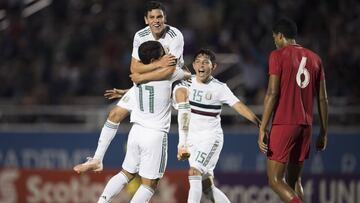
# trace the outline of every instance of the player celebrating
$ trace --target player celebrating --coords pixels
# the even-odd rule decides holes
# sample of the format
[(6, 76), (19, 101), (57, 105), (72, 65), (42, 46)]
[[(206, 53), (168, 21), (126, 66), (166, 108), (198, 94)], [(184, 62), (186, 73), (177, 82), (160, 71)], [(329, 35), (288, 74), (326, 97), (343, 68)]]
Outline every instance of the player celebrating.
[[(167, 80), (157, 81), (153, 81), (136, 85), (133, 92), (131, 92), (136, 100), (135, 105), (132, 109), (131, 118), (133, 125), (129, 133), (126, 155), (122, 165), (122, 171), (110, 179), (99, 199), (98, 203), (107, 203), (111, 201), (113, 197), (117, 195), (127, 183), (133, 179), (137, 173), (141, 176), (142, 184), (133, 196), (131, 202), (138, 203), (149, 202), (155, 190), (159, 179), (162, 177), (166, 167), (167, 159), (167, 134), (170, 127), (171, 111), (171, 88), (174, 81), (184, 79), (185, 73), (181, 70), (177, 68), (171, 78)], [(147, 41), (140, 45), (139, 50), (139, 56), (143, 64), (148, 64), (164, 55), (164, 50), (161, 44), (156, 41)]]
[(223, 132), (221, 126), (221, 120), (220, 115), (223, 104), (227, 104), (237, 111), (241, 115), (258, 126), (261, 122), (252, 111), (234, 95), (225, 83), (220, 82), (216, 79), (212, 77), (212, 72), (217, 66), (215, 59), (215, 55), (212, 51), (205, 49), (201, 49), (194, 55), (193, 67), (196, 73), (192, 78), (189, 88), (189, 100), (191, 108), (191, 117), (189, 125), (188, 139), (186, 144), (189, 146), (190, 153), (189, 164), (190, 164), (189, 175), (190, 188), (188, 198), (188, 203), (199, 203), (203, 192), (208, 198), (214, 202), (230, 202), (223, 192), (218, 189), (214, 184), (213, 180), (214, 174), (214, 169), (218, 160), (223, 144)]
[[(295, 23), (289, 19), (285, 18), (278, 21), (273, 28), (273, 37), (277, 50), (272, 51), (269, 58), (269, 79), (268, 88), (264, 102), (264, 112), (262, 118), (262, 123), (260, 128), (258, 141), (259, 147), (262, 152), (267, 153), (268, 158), (267, 163), (267, 173), (270, 186), (280, 197), (285, 203), (302, 203), (304, 195), (301, 183), (301, 175), (304, 161), (309, 155), (313, 117), (313, 99), (317, 98), (321, 126), (316, 145), (317, 150), (325, 150), (327, 141), (327, 122), (328, 118), (327, 103), (327, 98), (323, 65), (319, 56), (311, 51), (296, 44), (295, 37), (297, 33), (297, 28)], [(268, 145), (264, 141), (266, 129), (272, 113), (273, 113), (272, 125), (268, 141)], [(285, 173), (287, 174), (285, 182)]]
[[(132, 81), (157, 80), (167, 79), (174, 71), (170, 66), (176, 62), (177, 62), (177, 68), (181, 68), (183, 64), (183, 51), (184, 41), (182, 33), (174, 27), (165, 24), (166, 22), (165, 8), (161, 3), (154, 1), (150, 1), (146, 3), (146, 9), (144, 13), (144, 18), (145, 22), (148, 26), (138, 31), (134, 37), (131, 65)], [(93, 158), (89, 158), (86, 162), (75, 166), (74, 170), (79, 173), (90, 171), (102, 171), (103, 168), (102, 163), (105, 153), (109, 145), (116, 134), (119, 124), (129, 113), (134, 105), (135, 98), (132, 96), (135, 88), (133, 86), (110, 112), (100, 134), (97, 148)], [(172, 55), (165, 55), (159, 60), (146, 64), (139, 62), (138, 49), (141, 44), (150, 40), (160, 41), (166, 51)], [(185, 88), (178, 88), (175, 94), (177, 104), (180, 108), (178, 114), (179, 129), (186, 137), (187, 129), (187, 119), (190, 113), (189, 106), (187, 100), (187, 92)], [(106, 92), (104, 96), (110, 96), (115, 93), (125, 93), (115, 89)], [(141, 73), (151, 73), (145, 78)]]

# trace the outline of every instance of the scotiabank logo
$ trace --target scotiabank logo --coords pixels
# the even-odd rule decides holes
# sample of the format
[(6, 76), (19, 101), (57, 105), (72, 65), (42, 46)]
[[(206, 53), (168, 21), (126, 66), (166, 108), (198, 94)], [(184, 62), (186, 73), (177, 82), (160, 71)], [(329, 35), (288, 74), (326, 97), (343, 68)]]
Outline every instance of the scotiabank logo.
[(73, 177), (68, 181), (58, 181), (54, 182), (42, 180), (44, 179), (40, 176), (34, 175), (29, 177), (26, 183), (28, 194), (26, 198), (26, 202), (46, 202), (50, 203), (51, 202), (96, 202), (102, 191), (104, 187), (103, 183), (90, 182), (90, 178), (87, 176)]
[[(71, 171), (53, 170), (39, 170), (35, 169), (31, 170), (23, 169), (0, 169), (0, 203), (92, 203), (97, 202), (109, 178), (116, 174), (119, 171), (104, 171), (99, 174), (90, 173), (82, 175), (78, 175)], [(154, 202), (164, 202), (171, 203), (187, 201), (178, 199), (185, 196), (185, 190), (181, 190), (177, 185), (180, 179), (186, 181), (186, 171), (183, 173), (178, 173), (174, 172), (163, 178), (161, 182), (158, 186), (160, 192), (157, 192), (153, 197)], [(132, 181), (114, 200), (113, 202), (121, 203), (130, 202), (131, 197), (141, 182), (136, 181)]]
[(0, 202), (3, 203), (13, 203), (18, 201), (17, 195), (17, 191), (15, 183), (19, 176), (19, 174), (17, 170), (13, 170), (7, 169), (9, 170), (4, 170), (0, 171)]

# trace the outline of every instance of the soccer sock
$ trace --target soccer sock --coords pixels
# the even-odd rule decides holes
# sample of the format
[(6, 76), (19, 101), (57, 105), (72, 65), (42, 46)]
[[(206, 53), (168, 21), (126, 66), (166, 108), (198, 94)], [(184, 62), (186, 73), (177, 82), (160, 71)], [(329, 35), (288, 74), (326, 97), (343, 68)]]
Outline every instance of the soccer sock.
[(108, 147), (112, 140), (116, 134), (118, 127), (120, 123), (115, 123), (109, 120), (107, 120), (104, 125), (101, 132), (98, 142), (97, 148), (95, 154), (93, 158), (100, 160), (102, 163), (103, 158)]
[(221, 190), (214, 186), (211, 186), (211, 188), (205, 192), (204, 193), (206, 197), (210, 200), (214, 202), (229, 203), (230, 203), (230, 201), (226, 196)]
[(138, 189), (131, 200), (130, 203), (145, 203), (149, 202), (154, 193), (154, 191), (151, 187), (142, 184)]
[(125, 185), (127, 185), (129, 181), (128, 177), (122, 172), (119, 172), (119, 173), (112, 177), (108, 182), (105, 187), (103, 192), (100, 197), (98, 201), (98, 203), (107, 203), (111, 202), (112, 198), (117, 195), (118, 195)]
[(202, 177), (200, 176), (189, 176), (189, 180), (190, 186), (188, 197), (188, 203), (200, 203), (201, 199), (202, 191)]
[(186, 140), (187, 138), (189, 125), (190, 117), (190, 106), (188, 102), (180, 102), (182, 103), (178, 103), (178, 122), (179, 140), (179, 145), (181, 145), (186, 144)]
[(289, 202), (292, 203), (303, 203), (303, 202), (299, 197), (295, 197)]

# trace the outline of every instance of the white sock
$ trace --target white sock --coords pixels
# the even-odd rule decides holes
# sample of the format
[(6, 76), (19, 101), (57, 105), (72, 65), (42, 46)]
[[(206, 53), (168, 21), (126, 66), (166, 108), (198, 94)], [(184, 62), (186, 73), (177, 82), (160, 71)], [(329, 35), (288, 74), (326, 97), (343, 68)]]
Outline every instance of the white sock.
[(186, 143), (188, 132), (190, 117), (190, 104), (187, 102), (180, 102), (182, 103), (178, 103), (178, 122), (179, 140), (179, 145), (183, 145), (186, 144)]
[(128, 177), (122, 172), (119, 172), (119, 173), (112, 177), (108, 182), (105, 187), (103, 192), (100, 197), (98, 201), (98, 203), (108, 203), (117, 195), (118, 195), (125, 185), (127, 185), (129, 181)]
[(211, 187), (208, 191), (204, 192), (205, 196), (210, 200), (213, 202), (218, 203), (218, 202), (221, 203), (230, 203), (230, 201), (226, 196), (221, 190), (214, 186), (211, 186)]
[(111, 142), (116, 134), (118, 127), (120, 123), (115, 123), (109, 120), (107, 120), (104, 125), (101, 132), (98, 142), (97, 148), (95, 154), (93, 158), (100, 160), (102, 163), (103, 159), (103, 158), (108, 147)]
[(154, 190), (150, 187), (145, 185), (141, 185), (136, 192), (130, 202), (131, 203), (145, 203), (149, 202), (154, 193)]
[(200, 203), (202, 194), (202, 177), (200, 176), (189, 176), (189, 180), (190, 186), (188, 197), (188, 203)]

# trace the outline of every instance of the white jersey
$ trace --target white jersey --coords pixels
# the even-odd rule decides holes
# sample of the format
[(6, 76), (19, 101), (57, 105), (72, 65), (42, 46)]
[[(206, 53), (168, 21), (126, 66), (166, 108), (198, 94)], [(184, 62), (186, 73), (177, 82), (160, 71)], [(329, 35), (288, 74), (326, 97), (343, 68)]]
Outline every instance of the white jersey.
[(135, 102), (132, 111), (130, 119), (131, 123), (136, 123), (144, 127), (161, 131), (168, 132), (170, 128), (171, 114), (171, 98), (172, 84), (174, 81), (183, 79), (184, 75), (184, 71), (180, 69), (176, 69), (171, 78), (167, 80), (157, 81), (153, 81), (135, 86), (133, 87), (135, 91), (133, 95), (135, 98)]
[(216, 136), (221, 139), (223, 139), (223, 132), (221, 126), (221, 120), (220, 116), (223, 104), (227, 104), (232, 107), (239, 100), (232, 92), (225, 83), (223, 83), (214, 78), (206, 84), (201, 83), (197, 82), (196, 77), (192, 75), (192, 81), (189, 87), (189, 101), (191, 108), (191, 117), (189, 125), (189, 143), (194, 137), (197, 141), (207, 139), (212, 135)]
[(175, 56), (178, 60), (177, 64), (177, 68), (182, 68), (183, 64), (184, 64), (183, 53), (184, 39), (182, 34), (177, 28), (167, 25), (166, 26), (166, 30), (162, 37), (160, 39), (156, 40), (151, 32), (150, 27), (148, 26), (140, 30), (135, 34), (133, 42), (133, 46), (132, 57), (140, 61), (138, 54), (138, 50), (140, 45), (145, 42), (148, 41), (157, 41), (161, 43), (166, 53), (169, 53)]

